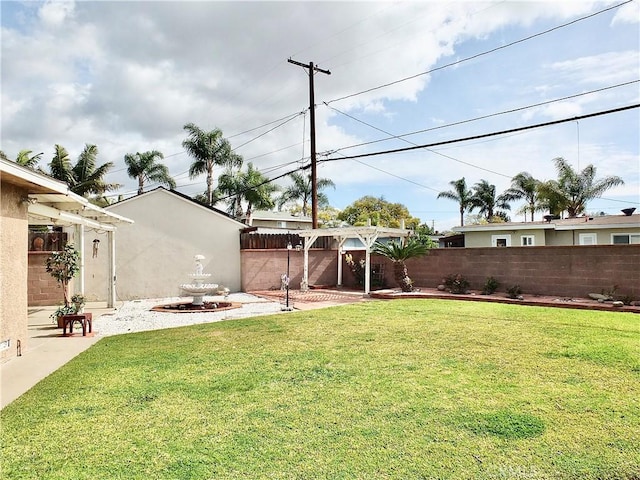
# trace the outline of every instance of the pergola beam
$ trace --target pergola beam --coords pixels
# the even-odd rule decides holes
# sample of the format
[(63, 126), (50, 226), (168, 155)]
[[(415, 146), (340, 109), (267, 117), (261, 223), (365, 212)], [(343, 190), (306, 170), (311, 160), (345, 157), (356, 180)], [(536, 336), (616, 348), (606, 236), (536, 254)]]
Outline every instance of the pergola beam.
[(332, 237), (338, 239), (338, 253), (337, 257), (338, 263), (338, 285), (342, 285), (343, 274), (342, 263), (342, 257), (343, 253), (342, 248), (347, 240), (351, 238), (356, 238), (360, 240), (365, 248), (365, 295), (370, 294), (370, 250), (378, 238), (405, 238), (411, 234), (410, 230), (368, 226), (366, 227), (354, 227), (302, 230), (297, 232), (299, 236), (305, 239), (304, 244), (304, 264), (303, 277), (301, 285), (302, 290), (308, 289), (308, 252), (312, 244), (320, 237)]

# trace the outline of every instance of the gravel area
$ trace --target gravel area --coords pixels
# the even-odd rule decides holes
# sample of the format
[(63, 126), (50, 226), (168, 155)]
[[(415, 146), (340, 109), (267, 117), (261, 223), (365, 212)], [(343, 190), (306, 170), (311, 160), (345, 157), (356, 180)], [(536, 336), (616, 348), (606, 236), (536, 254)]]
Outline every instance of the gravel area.
[(104, 314), (93, 321), (93, 329), (99, 336), (105, 336), (176, 327), (263, 315), (281, 313), (282, 309), (281, 303), (265, 299), (244, 293), (231, 293), (226, 300), (220, 296), (205, 296), (204, 301), (227, 301), (242, 304), (241, 308), (225, 310), (219, 312), (187, 313), (154, 312), (150, 310), (153, 306), (174, 303), (187, 300), (189, 298), (180, 297), (126, 301), (111, 314)]

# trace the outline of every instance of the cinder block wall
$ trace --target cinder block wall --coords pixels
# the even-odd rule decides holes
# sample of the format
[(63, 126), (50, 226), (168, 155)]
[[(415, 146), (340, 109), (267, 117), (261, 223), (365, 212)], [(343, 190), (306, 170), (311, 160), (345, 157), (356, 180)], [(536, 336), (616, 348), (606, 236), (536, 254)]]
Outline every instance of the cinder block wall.
[[(597, 245), (593, 246), (563, 246), (488, 248), (434, 249), (425, 257), (407, 261), (408, 271), (416, 286), (435, 287), (448, 275), (459, 273), (469, 280), (472, 289), (481, 290), (488, 276), (494, 276), (501, 284), (499, 291), (503, 291), (518, 283), (525, 294), (553, 295), (571, 297), (585, 297), (590, 293), (599, 293), (617, 286), (617, 293), (640, 299), (640, 245)], [(394, 286), (392, 265), (389, 261), (372, 256), (372, 262), (385, 263), (385, 280), (389, 286)], [(343, 280), (346, 286), (355, 286), (355, 280), (348, 268)], [(355, 259), (365, 254), (353, 252)]]
[[(264, 250), (241, 250), (242, 291), (247, 292), (259, 290), (280, 289), (281, 281), (281, 276), (287, 272), (287, 249), (266, 249)], [(309, 250), (309, 285), (335, 285), (337, 281), (337, 252), (333, 250)], [(289, 252), (289, 265), (290, 287), (294, 289), (298, 289), (302, 280), (304, 264), (304, 252), (293, 250)]]
[(64, 295), (62, 289), (55, 279), (50, 274), (46, 272), (45, 261), (51, 252), (32, 252), (28, 253), (28, 306), (50, 306), (64, 303)]
[[(435, 288), (448, 275), (459, 273), (468, 279), (473, 290), (481, 290), (488, 276), (494, 276), (500, 283), (499, 292), (503, 292), (517, 283), (525, 294), (550, 295), (570, 297), (585, 297), (590, 293), (599, 293), (617, 286), (617, 293), (640, 299), (640, 245), (600, 245), (596, 246), (565, 246), (486, 248), (434, 249), (425, 257), (408, 260), (407, 265), (410, 276), (418, 287)], [(280, 288), (280, 277), (286, 270), (286, 250), (242, 250), (242, 290), (247, 291)], [(309, 285), (335, 285), (337, 281), (337, 254), (335, 250), (311, 250), (309, 264)], [(291, 288), (298, 288), (302, 277), (303, 253), (292, 251), (290, 259)], [(390, 287), (394, 287), (393, 264), (382, 257), (372, 256), (372, 263), (383, 263), (385, 267), (385, 282)], [(348, 266), (343, 262), (343, 283), (346, 287), (359, 288)], [(354, 259), (364, 258), (364, 252), (352, 251)]]

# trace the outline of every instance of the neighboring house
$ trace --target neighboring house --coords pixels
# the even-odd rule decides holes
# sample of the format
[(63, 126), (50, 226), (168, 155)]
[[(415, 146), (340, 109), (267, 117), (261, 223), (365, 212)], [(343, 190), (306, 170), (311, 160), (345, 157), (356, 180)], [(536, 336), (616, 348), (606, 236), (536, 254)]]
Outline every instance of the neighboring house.
[(443, 236), (438, 239), (439, 248), (459, 248), (465, 246), (465, 235), (461, 233), (458, 234)]
[(497, 223), (456, 227), (452, 230), (464, 234), (464, 247), (555, 246), (580, 245), (640, 244), (640, 215), (626, 214), (589, 217), (585, 216), (567, 219), (550, 219), (545, 221), (520, 223), (516, 222)]
[(299, 230), (312, 228), (312, 218), (307, 216), (299, 215), (292, 215), (291, 213), (278, 211), (274, 212), (266, 211), (253, 211), (247, 223), (246, 215), (241, 220), (251, 227), (256, 227), (259, 233), (269, 233), (269, 230), (278, 230), (282, 231)]
[[(49, 254), (41, 247), (40, 251), (29, 251), (29, 224), (54, 225), (65, 227), (72, 243), (82, 237), (89, 228), (101, 229), (109, 240), (113, 241), (117, 224), (132, 222), (127, 218), (112, 214), (97, 206), (90, 204), (87, 199), (70, 192), (66, 184), (10, 161), (0, 159), (0, 360), (9, 359), (28, 349), (28, 318), (29, 294), (33, 284), (40, 275), (45, 275), (44, 258)], [(74, 281), (74, 292), (84, 292), (84, 278), (85, 270), (83, 266)], [(110, 252), (106, 251), (104, 256), (110, 259)], [(84, 252), (80, 250), (81, 258), (85, 257)]]
[[(241, 287), (241, 272), (239, 231), (247, 227), (220, 210), (200, 204), (189, 197), (178, 192), (160, 187), (109, 206), (107, 210), (133, 219), (136, 223), (119, 230), (115, 248), (118, 260), (117, 295), (118, 300), (129, 300), (147, 298), (177, 297), (182, 295), (180, 285), (191, 283), (189, 274), (194, 272), (195, 264), (194, 255), (204, 255), (204, 273), (212, 274), (209, 281), (238, 292)], [(99, 265), (107, 260), (98, 255), (90, 259), (87, 267), (96, 273), (86, 281), (91, 287), (88, 291), (102, 291), (102, 285), (108, 280), (100, 274), (105, 270)], [(96, 231), (84, 240), (89, 249), (95, 240), (99, 240), (98, 245), (103, 245), (102, 233)]]

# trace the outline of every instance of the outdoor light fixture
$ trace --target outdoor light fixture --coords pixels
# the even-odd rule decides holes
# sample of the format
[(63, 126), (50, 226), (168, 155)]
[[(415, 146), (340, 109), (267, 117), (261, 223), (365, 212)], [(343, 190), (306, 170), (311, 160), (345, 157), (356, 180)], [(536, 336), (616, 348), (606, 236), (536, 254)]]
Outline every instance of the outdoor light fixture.
[(290, 253), (292, 249), (292, 245), (290, 239), (287, 244), (287, 270), (285, 283), (286, 293), (286, 303), (285, 310), (289, 311), (291, 309), (289, 305), (289, 295), (290, 273)]
[(303, 248), (301, 244), (299, 244), (293, 247), (289, 238), (286, 246), (287, 250), (287, 269), (284, 281), (285, 285), (286, 295), (285, 308), (283, 309), (289, 311), (293, 309), (289, 306), (289, 296), (290, 274), (290, 255), (291, 251), (295, 248), (296, 252), (300, 252)]

